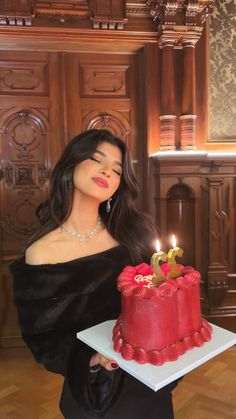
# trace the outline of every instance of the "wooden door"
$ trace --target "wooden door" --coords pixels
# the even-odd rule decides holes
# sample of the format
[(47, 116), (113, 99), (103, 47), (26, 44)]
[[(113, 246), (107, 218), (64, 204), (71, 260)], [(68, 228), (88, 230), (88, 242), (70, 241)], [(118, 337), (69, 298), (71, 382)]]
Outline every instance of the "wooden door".
[(47, 190), (47, 182), (53, 163), (57, 157), (62, 146), (61, 121), (59, 63), (57, 54), (40, 52), (19, 52), (0, 52), (0, 143), (2, 159), (0, 190), (1, 197), (0, 202), (2, 263), (1, 268), (2, 279), (0, 285), (1, 302), (1, 341), (3, 346), (16, 345), (19, 341), (19, 334), (12, 294), (12, 282), (8, 267), (9, 262), (15, 259), (27, 244), (28, 239), (37, 227), (35, 210), (39, 202), (45, 197)]
[(2, 160), (1, 175), (0, 203), (2, 260), (0, 286), (0, 337), (2, 346), (13, 346), (22, 344), (12, 294), (12, 280), (8, 267), (10, 262), (19, 256), (26, 246), (31, 234), (38, 228), (34, 210), (47, 194), (48, 180), (52, 168), (65, 144), (80, 131), (92, 128), (107, 128), (124, 139), (131, 149), (137, 171), (142, 181), (141, 170), (142, 140), (138, 123), (140, 119), (139, 94), (139, 61), (138, 54), (118, 54), (31, 52), (0, 52), (0, 131)]

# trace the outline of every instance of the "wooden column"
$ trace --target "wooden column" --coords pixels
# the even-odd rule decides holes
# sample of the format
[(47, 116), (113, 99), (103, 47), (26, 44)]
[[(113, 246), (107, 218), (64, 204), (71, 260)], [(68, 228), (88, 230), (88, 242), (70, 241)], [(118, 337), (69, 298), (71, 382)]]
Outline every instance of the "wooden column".
[(228, 216), (223, 209), (222, 200), (222, 189), (224, 185), (224, 178), (212, 177), (208, 178), (209, 190), (209, 238), (208, 249), (209, 253), (208, 272), (208, 285), (209, 299), (212, 306), (219, 306), (223, 301), (228, 289), (228, 284), (226, 260), (225, 254), (226, 248), (226, 238), (229, 228), (229, 221)]
[(181, 44), (183, 45), (184, 61), (184, 66), (183, 71), (184, 75), (183, 80), (182, 112), (182, 114), (180, 117), (181, 143), (181, 150), (191, 150), (196, 148), (195, 141), (195, 122), (196, 118), (195, 109), (195, 44), (196, 40), (186, 40)]
[(162, 49), (162, 72), (161, 95), (161, 105), (160, 128), (160, 150), (175, 150), (175, 125), (176, 115), (174, 114), (175, 104), (174, 81), (174, 40), (164, 40), (161, 45)]

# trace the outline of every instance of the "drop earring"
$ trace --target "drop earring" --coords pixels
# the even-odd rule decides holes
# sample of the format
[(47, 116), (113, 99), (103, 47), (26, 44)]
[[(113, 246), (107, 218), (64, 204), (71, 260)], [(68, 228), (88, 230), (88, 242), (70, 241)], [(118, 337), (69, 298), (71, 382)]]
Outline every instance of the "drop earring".
[(110, 213), (111, 209), (111, 204), (112, 198), (110, 198), (107, 200), (106, 207), (106, 212), (109, 213)]

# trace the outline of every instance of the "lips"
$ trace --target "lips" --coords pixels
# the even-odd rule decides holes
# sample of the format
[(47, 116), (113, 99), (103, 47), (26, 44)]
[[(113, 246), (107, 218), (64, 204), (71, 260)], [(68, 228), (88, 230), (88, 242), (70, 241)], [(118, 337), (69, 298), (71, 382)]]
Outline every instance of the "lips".
[(108, 188), (109, 187), (108, 183), (105, 179), (98, 177), (93, 177), (92, 179), (94, 180), (97, 185), (104, 188)]

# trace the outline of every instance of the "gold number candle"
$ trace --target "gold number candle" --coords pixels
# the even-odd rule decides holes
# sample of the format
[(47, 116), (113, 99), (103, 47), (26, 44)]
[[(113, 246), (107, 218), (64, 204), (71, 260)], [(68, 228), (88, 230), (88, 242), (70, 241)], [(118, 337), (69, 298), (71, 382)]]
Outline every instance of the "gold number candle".
[(169, 265), (170, 266), (170, 270), (167, 276), (168, 279), (177, 278), (177, 277), (181, 276), (181, 274), (180, 270), (177, 265), (175, 260), (176, 256), (182, 257), (183, 253), (183, 250), (180, 248), (176, 246), (176, 239), (174, 235), (172, 237), (172, 242), (173, 248), (169, 250), (167, 257), (167, 262)]
[(166, 279), (160, 266), (160, 262), (163, 261), (163, 262), (167, 260), (167, 254), (160, 250), (160, 243), (158, 239), (156, 243), (156, 248), (157, 252), (153, 254), (151, 260), (151, 264), (153, 268), (154, 274), (153, 281), (154, 285), (157, 285), (160, 281), (160, 283), (166, 280)]

